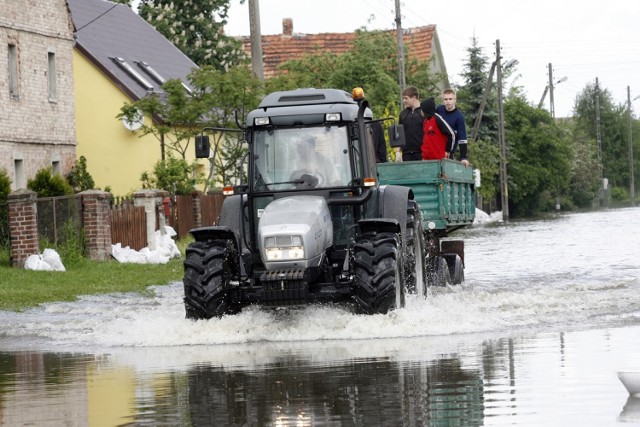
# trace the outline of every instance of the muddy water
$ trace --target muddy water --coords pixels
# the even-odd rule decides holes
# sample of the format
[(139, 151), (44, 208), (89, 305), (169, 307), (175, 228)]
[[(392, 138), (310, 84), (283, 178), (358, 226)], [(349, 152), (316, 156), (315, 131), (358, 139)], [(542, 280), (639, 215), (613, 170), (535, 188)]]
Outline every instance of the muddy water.
[(480, 224), (458, 234), (466, 240), (466, 282), (463, 287), (432, 293), (426, 300), (408, 299), (406, 308), (384, 316), (356, 316), (345, 308), (326, 306), (274, 311), (252, 307), (235, 316), (195, 323), (184, 319), (181, 284), (155, 287), (150, 295), (122, 294), (85, 298), (73, 303), (51, 304), (22, 313), (0, 312), (0, 425), (302, 425), (609, 425), (640, 420), (640, 399), (630, 397), (614, 374), (621, 369), (640, 370), (640, 242), (640, 208), (631, 208), (590, 213), (568, 214), (546, 220)]

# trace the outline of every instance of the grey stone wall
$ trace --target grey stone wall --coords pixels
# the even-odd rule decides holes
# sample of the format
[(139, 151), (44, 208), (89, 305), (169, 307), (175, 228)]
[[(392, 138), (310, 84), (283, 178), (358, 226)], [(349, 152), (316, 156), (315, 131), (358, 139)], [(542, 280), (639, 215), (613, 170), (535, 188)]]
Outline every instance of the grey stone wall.
[[(14, 167), (16, 160), (22, 160), (23, 172), (23, 184), (35, 175), (37, 170), (50, 166), (55, 162), (59, 163), (61, 173), (66, 174), (74, 164), (76, 143), (74, 101), (73, 64), (73, 28), (65, 0), (0, 0), (0, 91), (0, 169), (6, 169), (12, 179), (14, 190), (18, 188)], [(18, 76), (18, 90), (15, 96), (10, 94), (8, 72), (8, 45), (16, 45)], [(56, 97), (50, 97), (49, 82), (49, 53), (55, 56)]]

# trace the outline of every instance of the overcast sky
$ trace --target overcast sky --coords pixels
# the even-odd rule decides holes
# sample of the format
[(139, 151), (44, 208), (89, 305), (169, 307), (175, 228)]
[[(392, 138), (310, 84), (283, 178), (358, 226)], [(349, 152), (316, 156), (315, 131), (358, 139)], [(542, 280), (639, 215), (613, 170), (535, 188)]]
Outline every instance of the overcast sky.
[[(566, 81), (554, 85), (555, 116), (560, 117), (571, 115), (576, 95), (590, 82), (594, 82), (597, 76), (602, 87), (610, 91), (615, 103), (626, 103), (627, 97), (626, 87), (630, 85), (632, 99), (640, 95), (640, 0), (579, 1), (555, 0), (520, 1), (516, 0), (452, 0), (439, 2), (423, 0), (401, 0), (402, 28), (407, 28), (436, 24), (450, 81), (455, 84), (463, 83), (460, 75), (474, 34), (491, 64), (495, 57), (495, 40), (500, 39), (503, 63), (511, 59), (518, 59), (517, 71), (520, 76), (514, 83), (523, 87), (529, 100), (537, 105), (548, 82), (548, 64), (552, 62), (554, 81), (567, 77)], [(282, 33), (282, 18), (293, 18), (293, 33), (351, 32), (364, 26), (370, 29), (395, 29), (395, 0), (259, 0), (262, 35)], [(248, 1), (241, 5), (239, 0), (231, 0), (230, 16), (226, 31), (228, 35), (249, 35)], [(640, 99), (633, 101), (634, 111), (640, 111)], [(548, 95), (543, 106), (550, 108)]]

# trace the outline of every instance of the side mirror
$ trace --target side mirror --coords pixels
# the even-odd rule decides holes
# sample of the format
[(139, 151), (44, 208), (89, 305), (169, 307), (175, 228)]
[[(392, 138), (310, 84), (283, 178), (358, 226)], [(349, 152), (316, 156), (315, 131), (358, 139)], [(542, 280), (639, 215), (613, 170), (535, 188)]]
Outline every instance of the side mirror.
[(205, 135), (195, 136), (195, 158), (208, 158), (210, 154), (210, 147), (209, 136)]
[(397, 125), (392, 125), (388, 127), (388, 131), (389, 141), (390, 146), (394, 148), (401, 147), (405, 147), (405, 136), (404, 127), (401, 123)]

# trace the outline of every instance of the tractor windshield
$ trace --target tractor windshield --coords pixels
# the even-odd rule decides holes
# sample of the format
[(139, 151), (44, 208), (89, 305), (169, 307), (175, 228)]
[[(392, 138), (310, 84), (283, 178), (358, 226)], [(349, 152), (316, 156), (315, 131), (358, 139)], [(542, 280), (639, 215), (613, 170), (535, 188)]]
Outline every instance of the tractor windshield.
[(253, 181), (254, 191), (273, 191), (280, 190), (324, 188), (349, 185), (352, 174), (350, 168), (348, 145), (349, 140), (346, 126), (324, 126), (318, 127), (267, 129), (255, 131), (252, 147), (255, 163)]

